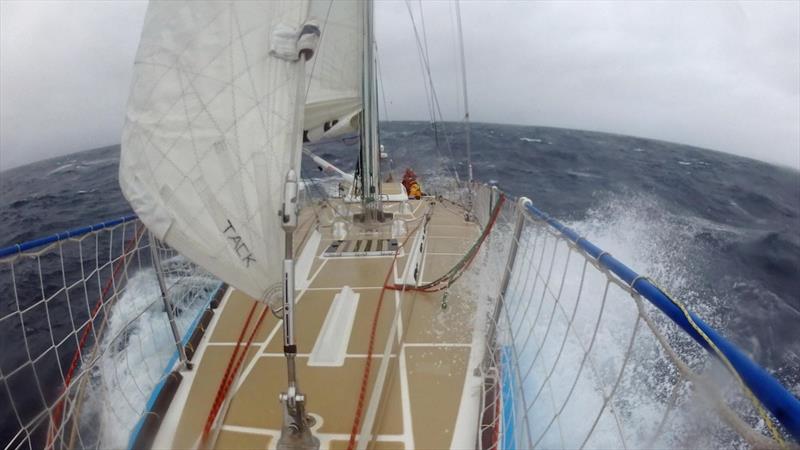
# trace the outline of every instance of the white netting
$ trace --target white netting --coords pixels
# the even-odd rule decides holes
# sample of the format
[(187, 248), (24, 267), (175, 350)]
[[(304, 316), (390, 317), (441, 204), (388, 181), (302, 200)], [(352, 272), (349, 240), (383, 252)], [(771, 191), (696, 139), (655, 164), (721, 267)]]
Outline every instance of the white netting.
[[(506, 287), (495, 303), (487, 325), (487, 354), (484, 365), (484, 395), (478, 441), (482, 448), (670, 448), (777, 447), (764, 420), (730, 373), (670, 320), (553, 227), (517, 209), (505, 208), (496, 233), (511, 245), (512, 256), (503, 274), (507, 279)], [(487, 213), (481, 209), (490, 202), (481, 199), (479, 188), (474, 213), (478, 219)], [(512, 231), (517, 223), (519, 235)]]
[(493, 186), (477, 183), (470, 184), (466, 183), (458, 183), (454, 180), (450, 178), (444, 178), (437, 181), (428, 187), (430, 194), (439, 196), (448, 202), (456, 205), (462, 208), (482, 227), (487, 227), (493, 210), (499, 200), (502, 193), (499, 189)]
[[(3, 448), (119, 448), (127, 445), (130, 432), (145, 412), (148, 399), (171, 367), (176, 347), (152, 261), (152, 242), (137, 219), (19, 253), (0, 259), (0, 339), (3, 349), (0, 359), (0, 442)], [(181, 341), (185, 341), (195, 321), (219, 287), (220, 282), (163, 245), (158, 245), (167, 293)]]

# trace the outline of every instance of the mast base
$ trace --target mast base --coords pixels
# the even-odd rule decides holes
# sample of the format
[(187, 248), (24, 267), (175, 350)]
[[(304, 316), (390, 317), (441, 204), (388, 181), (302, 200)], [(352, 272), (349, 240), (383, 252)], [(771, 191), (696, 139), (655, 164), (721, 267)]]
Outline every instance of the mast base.
[(385, 222), (388, 220), (392, 220), (393, 216), (393, 213), (381, 211), (369, 211), (365, 213), (359, 213), (353, 214), (353, 222), (363, 223), (374, 222)]

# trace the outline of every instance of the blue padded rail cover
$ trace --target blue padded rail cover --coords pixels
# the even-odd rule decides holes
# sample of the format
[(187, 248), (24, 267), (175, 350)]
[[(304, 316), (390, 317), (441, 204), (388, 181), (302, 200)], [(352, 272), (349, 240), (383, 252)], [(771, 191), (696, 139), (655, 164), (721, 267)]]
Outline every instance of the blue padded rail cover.
[[(509, 346), (503, 346), (501, 350), (501, 368), (502, 366), (501, 383), (502, 389), (501, 394), (502, 434), (501, 440), (502, 444), (499, 448), (503, 450), (517, 450), (515, 434), (515, 419), (516, 413), (514, 376), (512, 372), (512, 348)], [(525, 424), (526, 428), (531, 425)]]
[[(800, 442), (800, 401), (764, 369), (755, 363), (742, 351), (690, 311), (691, 318), (694, 322), (727, 358), (750, 390), (790, 433), (794, 439)], [(561, 234), (594, 258), (602, 266), (609, 270), (664, 313), (695, 340), (713, 355), (714, 354), (708, 343), (692, 326), (679, 307), (660, 289), (647, 279), (643, 277), (609, 254), (579, 235), (572, 229), (562, 224), (528, 202), (524, 206), (534, 218), (545, 222), (555, 229)]]
[(0, 258), (2, 258), (47, 245), (51, 243), (88, 234), (88, 233), (115, 226), (119, 224), (136, 220), (137, 216), (132, 214), (115, 219), (88, 226), (86, 226), (70, 230), (18, 244), (10, 246), (0, 249)]

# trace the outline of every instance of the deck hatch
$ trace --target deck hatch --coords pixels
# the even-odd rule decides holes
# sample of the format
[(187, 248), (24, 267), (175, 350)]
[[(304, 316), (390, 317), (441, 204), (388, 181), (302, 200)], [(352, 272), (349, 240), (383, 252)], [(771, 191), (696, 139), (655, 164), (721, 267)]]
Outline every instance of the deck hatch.
[[(397, 250), (399, 245), (396, 239), (354, 239), (352, 240), (343, 240), (333, 241), (322, 254), (322, 258), (341, 257), (378, 256), (393, 256)], [(402, 252), (397, 256), (402, 256)]]

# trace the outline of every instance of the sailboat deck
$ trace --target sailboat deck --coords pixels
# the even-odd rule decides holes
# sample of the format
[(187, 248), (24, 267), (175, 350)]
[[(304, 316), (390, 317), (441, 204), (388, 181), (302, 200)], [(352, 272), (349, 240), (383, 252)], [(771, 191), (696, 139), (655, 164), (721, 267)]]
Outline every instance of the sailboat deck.
[[(296, 233), (299, 248), (296, 315), (297, 361), (300, 390), (306, 395), (308, 412), (317, 420), (312, 432), (321, 440), (321, 448), (347, 448), (365, 369), (372, 324), (386, 274), (393, 270), (391, 281), (413, 280), (413, 269), (419, 264), (419, 281), (430, 281), (445, 273), (459, 260), (481, 232), (476, 224), (464, 221), (463, 214), (451, 206), (446, 207), (429, 198), (409, 202), (412, 212), (406, 215), (409, 236), (396, 238), (402, 247), (393, 269), (394, 256), (324, 257), (325, 250), (334, 242), (329, 226), (314, 227), (314, 223), (326, 224), (326, 216), (342, 204), (305, 208), (301, 216), (303, 224)], [(476, 301), (461, 290), (449, 293), (447, 309), (442, 308), (442, 292), (433, 293), (386, 291), (377, 321), (372, 364), (364, 402), (364, 421), (374, 434), (369, 448), (386, 449), (474, 447), (481, 379), (471, 373), (483, 347), (475, 344)], [(282, 349), (282, 324), (268, 311), (243, 361), (239, 377), (232, 385), (215, 448), (276, 448), (282, 421), (278, 394), (286, 390), (286, 365)], [(238, 290), (228, 289), (194, 357), (194, 370), (184, 372), (184, 379), (162, 423), (154, 448), (201, 448), (200, 438), (220, 382), (254, 301)], [(328, 321), (334, 332), (323, 339), (341, 339), (346, 348), (341, 364), (318, 365), (311, 356)], [(332, 305), (344, 286), (350, 286), (358, 296), (350, 325), (338, 317)], [(422, 226), (415, 228), (430, 207), (432, 212), (421, 254), (413, 254), (422, 241)], [(354, 226), (347, 238), (357, 240), (362, 232)], [(363, 231), (365, 238), (385, 238), (381, 233)], [(398, 213), (399, 203), (386, 204), (387, 211)], [(265, 306), (257, 303), (253, 323)], [(392, 345), (386, 345), (392, 335)]]

